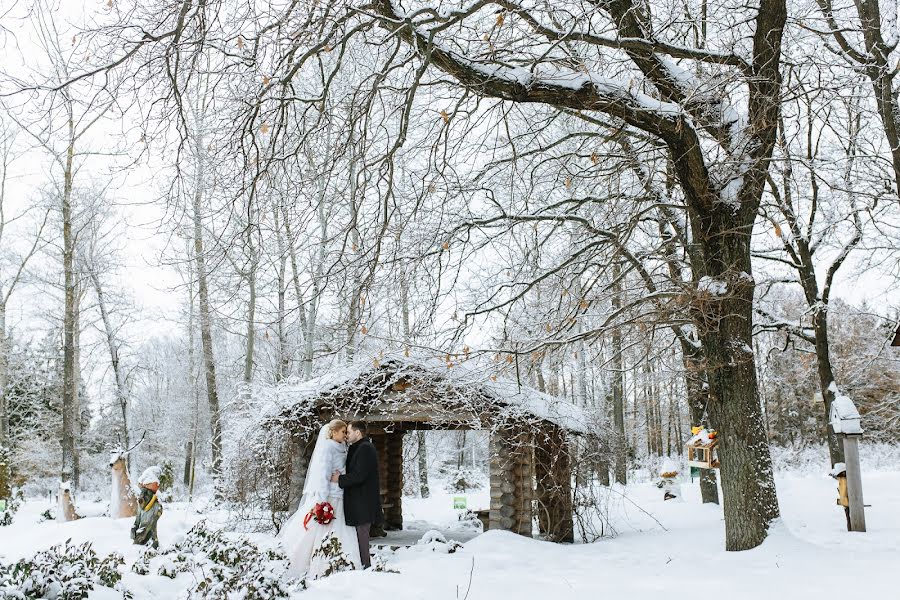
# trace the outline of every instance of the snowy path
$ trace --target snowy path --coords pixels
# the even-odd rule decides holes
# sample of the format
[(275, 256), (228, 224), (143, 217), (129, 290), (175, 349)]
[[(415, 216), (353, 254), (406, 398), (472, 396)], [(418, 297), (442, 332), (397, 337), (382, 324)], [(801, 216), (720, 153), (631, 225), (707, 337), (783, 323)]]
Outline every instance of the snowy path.
[[(660, 490), (647, 484), (630, 486), (628, 497), (668, 528), (666, 532), (628, 501), (614, 495), (609, 512), (620, 535), (591, 544), (554, 545), (502, 532), (489, 532), (470, 541), (454, 554), (438, 554), (420, 546), (387, 554), (389, 565), (401, 574), (347, 572), (312, 584), (300, 597), (309, 600), (367, 600), (380, 597), (396, 600), (430, 599), (437, 600), (514, 598), (535, 599), (574, 594), (594, 598), (626, 597), (630, 600), (660, 600), (665, 597), (744, 599), (775, 597), (824, 600), (845, 600), (847, 593), (873, 600), (900, 599), (900, 588), (893, 577), (900, 564), (900, 472), (865, 474), (868, 534), (847, 534), (840, 509), (834, 505), (834, 482), (825, 476), (782, 476), (777, 479), (783, 518), (762, 547), (744, 553), (725, 553), (722, 514), (716, 507), (699, 505), (697, 488), (684, 484), (685, 502), (662, 502)], [(130, 521), (93, 517), (67, 524), (35, 523), (44, 503), (28, 502), (11, 527), (0, 529), (0, 557), (5, 563), (71, 537), (75, 543), (91, 539), (98, 552), (122, 551), (130, 564), (136, 552), (127, 542)], [(137, 600), (174, 598), (187, 582), (128, 573), (124, 580)], [(161, 544), (171, 544), (202, 516), (183, 506), (170, 506), (161, 522)], [(450, 526), (449, 495), (426, 500), (405, 500), (411, 518), (436, 522), (444, 515), (444, 526)], [(92, 598), (110, 598), (107, 593), (95, 593)], [(103, 508), (96, 504), (87, 508), (98, 512)]]

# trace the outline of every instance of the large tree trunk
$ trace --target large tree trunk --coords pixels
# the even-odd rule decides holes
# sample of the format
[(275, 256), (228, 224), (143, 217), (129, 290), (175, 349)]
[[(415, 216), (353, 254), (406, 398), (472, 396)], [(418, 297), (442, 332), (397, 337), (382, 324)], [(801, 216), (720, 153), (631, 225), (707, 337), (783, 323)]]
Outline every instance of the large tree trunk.
[(750, 263), (750, 231), (753, 221), (742, 223), (723, 220), (710, 234), (698, 236), (703, 248), (707, 276), (728, 286), (725, 294), (699, 292), (703, 298), (694, 308), (706, 361), (706, 371), (709, 382), (709, 413), (711, 424), (721, 435), (719, 448), (726, 527), (726, 550), (741, 550), (756, 547), (765, 539), (769, 524), (779, 513), (768, 443), (759, 397), (752, 343), (752, 308), (754, 285)]
[(220, 477), (222, 472), (222, 431), (221, 418), (217, 388), (216, 367), (214, 355), (210, 303), (205, 260), (202, 221), (202, 208), (204, 181), (202, 164), (203, 158), (202, 153), (203, 143), (201, 139), (197, 144), (198, 151), (195, 183), (196, 187), (193, 197), (193, 229), (194, 257), (198, 287), (201, 342), (204, 361), (207, 397), (210, 415), (212, 472), (215, 478)]
[(813, 318), (818, 376), (824, 404), (826, 427), (826, 437), (832, 466), (837, 463), (844, 462), (844, 454), (843, 445), (837, 437), (830, 423), (831, 406), (834, 400), (837, 391), (834, 374), (830, 358), (829, 339), (827, 321), (827, 305), (821, 307), (814, 312)]
[[(74, 145), (71, 141), (66, 152), (62, 205), (63, 253), (64, 292), (63, 341), (62, 442), (61, 478), (63, 482), (74, 482), (77, 470), (76, 441), (77, 398), (76, 349), (76, 304), (77, 300), (74, 267), (75, 237), (72, 224), (73, 212), (71, 201), (73, 177)], [(74, 140), (74, 120), (70, 112), (68, 123), (70, 140)]]
[[(699, 350), (691, 346), (688, 340), (681, 338), (682, 359), (684, 367), (688, 406), (692, 425), (702, 425), (706, 416), (707, 407), (709, 399), (705, 377), (702, 368), (702, 357), (698, 355)], [(700, 486), (702, 502), (719, 504), (716, 470), (712, 469), (700, 469)]]
[(198, 383), (195, 342), (195, 307), (193, 287), (193, 269), (191, 261), (188, 261), (189, 276), (188, 281), (189, 305), (188, 336), (188, 389), (191, 395), (193, 402), (191, 418), (191, 438), (186, 445), (185, 470), (183, 483), (188, 491), (188, 496), (192, 499), (195, 476), (195, 470), (199, 422), (199, 387)]

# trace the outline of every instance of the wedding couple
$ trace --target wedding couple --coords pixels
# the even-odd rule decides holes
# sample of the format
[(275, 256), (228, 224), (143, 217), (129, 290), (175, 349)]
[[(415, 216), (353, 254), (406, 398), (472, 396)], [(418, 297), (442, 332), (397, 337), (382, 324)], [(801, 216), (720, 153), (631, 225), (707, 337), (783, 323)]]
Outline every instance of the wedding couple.
[[(299, 508), (281, 531), (289, 550), (290, 571), (293, 576), (315, 579), (323, 575), (328, 567), (328, 557), (314, 554), (328, 534), (335, 534), (343, 550), (357, 569), (370, 567), (369, 537), (371, 525), (383, 523), (376, 449), (367, 435), (366, 422), (358, 421), (349, 423), (336, 419), (322, 426), (309, 465)], [(316, 505), (327, 502), (334, 508), (334, 518), (330, 523), (321, 524), (314, 518), (305, 518)]]

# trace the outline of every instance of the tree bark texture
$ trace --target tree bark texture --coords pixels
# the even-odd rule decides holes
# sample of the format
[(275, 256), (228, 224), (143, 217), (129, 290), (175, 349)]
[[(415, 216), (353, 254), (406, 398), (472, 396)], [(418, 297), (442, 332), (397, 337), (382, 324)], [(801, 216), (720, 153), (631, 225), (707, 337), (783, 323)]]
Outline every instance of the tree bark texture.
[[(218, 478), (222, 472), (222, 430), (220, 409), (217, 388), (216, 365), (214, 356), (211, 312), (205, 260), (202, 222), (203, 182), (202, 156), (198, 156), (195, 182), (196, 186), (192, 202), (194, 257), (198, 287), (199, 313), (202, 352), (204, 358), (207, 398), (210, 415), (212, 472), (213, 478)], [(202, 140), (196, 146), (202, 148)]]

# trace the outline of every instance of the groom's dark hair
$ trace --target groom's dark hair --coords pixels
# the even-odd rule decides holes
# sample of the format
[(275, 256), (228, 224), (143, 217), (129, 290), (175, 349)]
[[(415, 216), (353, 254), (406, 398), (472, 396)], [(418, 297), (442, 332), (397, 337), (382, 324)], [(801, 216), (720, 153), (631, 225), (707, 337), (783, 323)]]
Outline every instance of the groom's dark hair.
[(353, 421), (350, 423), (350, 427), (351, 427), (365, 436), (367, 435), (367, 425), (365, 421)]

